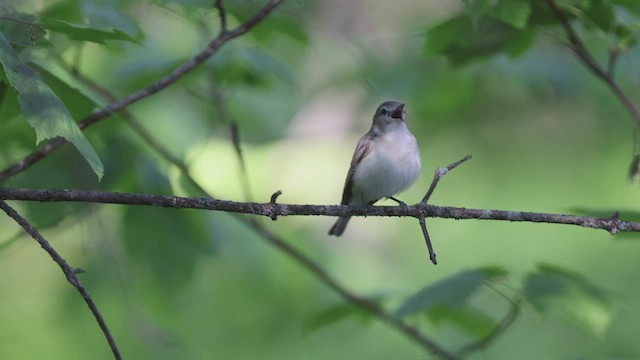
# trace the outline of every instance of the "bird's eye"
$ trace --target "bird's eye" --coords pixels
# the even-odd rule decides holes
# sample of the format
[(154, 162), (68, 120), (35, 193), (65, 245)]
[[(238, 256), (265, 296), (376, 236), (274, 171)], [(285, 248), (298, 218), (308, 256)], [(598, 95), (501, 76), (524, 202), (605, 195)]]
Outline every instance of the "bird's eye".
[(380, 111), (381, 114), (383, 115), (387, 115), (389, 114), (389, 110), (385, 108), (382, 108)]

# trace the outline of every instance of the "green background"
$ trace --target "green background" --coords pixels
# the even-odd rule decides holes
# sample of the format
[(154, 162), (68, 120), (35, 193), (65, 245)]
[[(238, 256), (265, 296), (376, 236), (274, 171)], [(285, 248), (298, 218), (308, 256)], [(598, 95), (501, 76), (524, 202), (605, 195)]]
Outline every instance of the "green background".
[[(428, 189), (434, 170), (472, 153), (473, 159), (443, 177), (431, 201), (435, 205), (608, 216), (619, 210), (627, 221), (636, 219), (640, 189), (626, 179), (633, 152), (635, 123), (614, 95), (563, 46), (560, 27), (533, 24), (529, 1), (513, 1), (511, 11), (497, 9), (484, 1), (288, 1), (249, 34), (226, 45), (216, 56), (169, 88), (128, 108), (158, 141), (188, 164), (193, 178), (216, 197), (227, 200), (267, 202), (274, 191), (281, 189), (280, 203), (338, 204), (354, 144), (368, 128), (377, 104), (390, 99), (406, 102), (408, 125), (419, 141), (424, 172), (412, 187), (397, 197), (410, 204), (418, 202)], [(102, 312), (125, 359), (424, 359), (432, 356), (387, 325), (349, 307), (326, 286), (236, 218), (225, 213), (113, 205), (12, 202), (72, 265), (87, 270), (80, 277)], [(260, 219), (270, 230), (313, 259), (354, 293), (379, 299), (391, 313), (421, 289), (466, 271), (495, 267), (505, 270), (503, 276), (480, 278), (488, 283), (457, 299), (455, 281), (444, 284), (444, 306), (405, 318), (451, 352), (480, 337), (509, 310), (509, 303), (492, 288), (522, 301), (516, 322), (485, 350), (470, 355), (474, 359), (638, 359), (637, 326), (640, 320), (639, 247), (635, 233), (612, 236), (605, 231), (562, 225), (469, 220), (426, 219), (440, 264), (432, 266), (416, 219), (407, 218), (354, 218), (341, 238), (326, 235), (334, 218), (299, 216)], [(0, 19), (0, 27), (21, 59), (38, 71), (77, 121), (108, 102), (70, 74), (71, 66), (120, 98), (155, 81), (203, 48), (218, 31), (218, 14), (208, 1), (94, 1), (8, 2), (5, 16), (46, 24), (43, 30)], [(103, 336), (80, 296), (42, 249), (7, 217), (0, 217), (0, 359), (104, 359), (112, 357)], [(176, 168), (162, 159), (120, 117), (113, 117), (84, 132), (104, 164), (104, 176), (99, 182), (81, 155), (70, 145), (1, 185), (6, 187), (63, 188), (201, 196)], [(5, 77), (0, 117), (0, 168), (7, 167), (35, 149), (36, 134), (20, 112)], [(597, 27), (587, 15), (575, 17), (575, 26), (599, 62), (606, 63), (607, 49), (618, 44), (612, 28)], [(639, 8), (620, 1), (562, 1), (567, 9), (611, 8), (616, 19), (637, 36)], [(635, 102), (639, 98), (638, 50), (632, 45), (618, 61), (616, 79)], [(538, 264), (549, 264), (579, 285), (571, 286), (542, 277), (542, 285), (553, 294), (547, 307), (543, 291), (523, 294), (535, 274), (544, 274)], [(236, 26), (263, 5), (257, 1), (226, 1), (229, 26)], [(231, 120), (238, 123), (250, 192), (249, 200), (229, 130)], [(453, 29), (451, 38), (427, 30), (461, 13), (468, 17), (470, 28)], [(483, 11), (509, 20), (485, 32), (498, 43), (484, 42)], [(84, 25), (57, 30), (42, 18), (47, 17)], [(532, 32), (508, 45), (499, 40), (515, 29)], [(36, 44), (14, 40), (35, 30)], [(462, 50), (448, 53), (446, 45), (457, 42)]]

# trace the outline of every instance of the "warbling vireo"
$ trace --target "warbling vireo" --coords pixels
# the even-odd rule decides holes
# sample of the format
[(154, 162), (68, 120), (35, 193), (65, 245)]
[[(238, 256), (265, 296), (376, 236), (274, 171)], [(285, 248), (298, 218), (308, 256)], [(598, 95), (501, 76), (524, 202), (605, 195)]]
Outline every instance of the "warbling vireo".
[[(408, 130), (405, 117), (404, 104), (394, 101), (388, 101), (381, 104), (375, 112), (371, 129), (359, 141), (356, 147), (347, 176), (341, 204), (345, 205), (372, 204), (385, 197), (399, 201), (393, 198), (395, 194), (407, 188), (417, 179), (421, 170), (421, 162), (418, 146), (414, 135)], [(330, 230), (329, 235), (340, 236), (344, 231), (351, 216), (346, 216), (339, 218)]]

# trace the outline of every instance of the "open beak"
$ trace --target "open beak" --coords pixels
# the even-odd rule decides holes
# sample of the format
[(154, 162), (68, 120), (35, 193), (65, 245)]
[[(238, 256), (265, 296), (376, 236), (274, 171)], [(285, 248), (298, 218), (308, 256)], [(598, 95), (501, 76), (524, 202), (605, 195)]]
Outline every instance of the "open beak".
[(404, 122), (404, 104), (400, 104), (392, 113), (391, 115), (393, 119), (403, 120)]

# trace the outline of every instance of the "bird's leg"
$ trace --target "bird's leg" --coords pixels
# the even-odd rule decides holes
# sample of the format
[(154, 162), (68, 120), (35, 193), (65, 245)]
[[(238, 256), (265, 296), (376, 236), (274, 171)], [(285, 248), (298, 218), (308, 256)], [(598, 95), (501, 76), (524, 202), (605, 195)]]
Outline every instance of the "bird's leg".
[(408, 212), (408, 205), (404, 202), (392, 196), (391, 196), (387, 198), (391, 200), (392, 200), (398, 203), (398, 204), (403, 210), (405, 217)]

